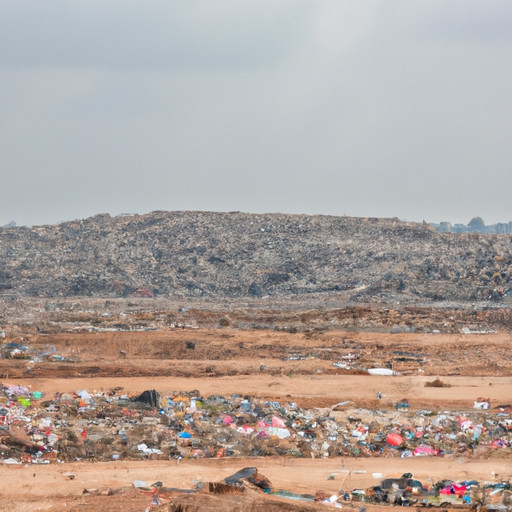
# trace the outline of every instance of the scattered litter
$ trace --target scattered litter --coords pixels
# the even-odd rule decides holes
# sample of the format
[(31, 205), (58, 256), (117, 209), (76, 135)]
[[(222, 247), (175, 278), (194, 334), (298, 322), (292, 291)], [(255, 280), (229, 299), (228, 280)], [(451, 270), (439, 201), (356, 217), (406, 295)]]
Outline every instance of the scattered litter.
[(485, 410), (490, 409), (490, 399), (488, 398), (483, 398), (479, 397), (474, 403), (474, 409), (476, 409)]
[(410, 410), (408, 399), (402, 399), (390, 410), (363, 409), (348, 401), (340, 402), (329, 408), (307, 410), (290, 401), (267, 401), (252, 397), (235, 395), (202, 397), (198, 390), (178, 391), (165, 395), (151, 389), (131, 398), (119, 388), (103, 391), (81, 389), (73, 392), (56, 393), (53, 397), (44, 397), (42, 393), (21, 385), (3, 384), (0, 399), (0, 425), (3, 429), (0, 459), (6, 464), (43, 464), (84, 460), (106, 461), (148, 459), (184, 459), (275, 456), (286, 457), (450, 457), (459, 460), (466, 459), (477, 451), (479, 458), (498, 450), (512, 450), (512, 406), (504, 403), (491, 410), (489, 399), (479, 397), (476, 402), (489, 404), (489, 408), (473, 409), (463, 413), (444, 411)]
[(384, 368), (371, 368), (367, 370), (370, 375), (389, 376), (393, 376), (398, 374), (394, 371), (390, 369)]

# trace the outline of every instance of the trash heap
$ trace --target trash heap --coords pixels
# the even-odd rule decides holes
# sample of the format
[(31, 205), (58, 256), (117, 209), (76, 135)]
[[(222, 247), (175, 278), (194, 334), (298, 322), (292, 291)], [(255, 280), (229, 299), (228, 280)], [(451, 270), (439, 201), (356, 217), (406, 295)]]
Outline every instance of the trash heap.
[(267, 401), (238, 395), (201, 397), (199, 391), (174, 392), (167, 396), (150, 389), (132, 398), (120, 388), (100, 392), (83, 390), (55, 394), (51, 399), (25, 387), (4, 384), (0, 400), (0, 459), (7, 463), (88, 460), (148, 459), (276, 456), (307, 457), (363, 456), (400, 457), (426, 456), (471, 457), (490, 456), (498, 450), (505, 457), (512, 447), (512, 417), (509, 409), (476, 410), (463, 414), (444, 412), (397, 410), (371, 410), (355, 408), (343, 401), (343, 411), (327, 409), (304, 409), (291, 402)]
[(0, 343), (0, 358), (7, 359), (20, 359), (27, 360), (31, 363), (44, 362), (78, 362), (80, 358), (72, 356), (63, 356), (56, 353), (56, 347), (53, 345), (39, 345), (35, 347), (31, 345), (13, 342)]
[(432, 485), (424, 484), (418, 480), (414, 479), (412, 473), (406, 473), (400, 478), (386, 478), (379, 485), (365, 489), (355, 489), (350, 492), (346, 490), (343, 494), (344, 501), (350, 501), (407, 506), (437, 506), (444, 507), (456, 505), (466, 505), (475, 508), (485, 506), (489, 509), (512, 510), (512, 486), (510, 482), (486, 482), (480, 483), (474, 480), (456, 482), (449, 480), (442, 480)]
[[(189, 501), (188, 505), (179, 497), (192, 498), (197, 494), (201, 495), (199, 499), (202, 506), (214, 503), (206, 496), (222, 498), (221, 502), (217, 501), (217, 509), (219, 505), (225, 510), (241, 510), (239, 501), (230, 504), (229, 497), (245, 495), (251, 498), (247, 505), (254, 505), (254, 497), (265, 494), (268, 498), (277, 497), (289, 499), (295, 502), (317, 502), (336, 508), (342, 508), (343, 495), (328, 493), (320, 490), (314, 494), (299, 494), (285, 490), (275, 489), (269, 479), (259, 472), (256, 467), (246, 467), (220, 481), (214, 482), (191, 481), (195, 485), (193, 489), (184, 489), (167, 487), (161, 482), (156, 482), (150, 485), (143, 481), (135, 480), (133, 484), (134, 488), (151, 493), (152, 498), (145, 512), (150, 512), (154, 510), (178, 511), (187, 510), (193, 506)], [(274, 510), (273, 505), (279, 506), (280, 502), (266, 500), (259, 503), (267, 509)], [(303, 508), (294, 506), (292, 510), (304, 510)], [(170, 504), (164, 508), (160, 506)]]
[(512, 485), (508, 482), (479, 482), (475, 480), (460, 481), (442, 480), (432, 484), (425, 484), (414, 478), (413, 473), (405, 473), (399, 478), (385, 478), (377, 485), (366, 489), (340, 490), (335, 494), (320, 490), (313, 494), (302, 494), (275, 488), (269, 480), (254, 467), (246, 467), (219, 482), (210, 482), (192, 481), (196, 486), (192, 489), (182, 489), (165, 487), (160, 481), (150, 485), (143, 481), (135, 480), (132, 486), (143, 491), (152, 491), (152, 499), (146, 511), (158, 510), (158, 506), (173, 501), (177, 506), (166, 510), (180, 510), (178, 496), (183, 495), (191, 496), (198, 493), (229, 496), (246, 494), (249, 490), (299, 502), (317, 502), (336, 508), (341, 508), (349, 502), (388, 505), (434, 507), (451, 507), (479, 509), (485, 506), (487, 510), (512, 510)]

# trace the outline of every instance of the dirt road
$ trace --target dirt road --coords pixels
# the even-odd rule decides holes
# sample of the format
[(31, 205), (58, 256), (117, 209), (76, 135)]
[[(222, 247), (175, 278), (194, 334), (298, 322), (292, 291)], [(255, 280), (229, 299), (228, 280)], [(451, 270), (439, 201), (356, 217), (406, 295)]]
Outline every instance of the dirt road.
[[(154, 461), (128, 462), (55, 464), (36, 466), (0, 466), (0, 479), (2, 483), (2, 497), (15, 498), (21, 494), (41, 497), (82, 496), (84, 489), (95, 489), (107, 487), (118, 488), (132, 485), (134, 480), (142, 480), (150, 484), (159, 480), (167, 486), (188, 489), (194, 488), (197, 482), (219, 481), (245, 466), (257, 466), (260, 472), (269, 478), (275, 488), (302, 493), (314, 493), (320, 489), (333, 493), (340, 489), (366, 488), (379, 482), (380, 477), (373, 478), (371, 473), (381, 473), (387, 477), (399, 476), (407, 472), (413, 473), (415, 478), (425, 482), (446, 479), (462, 479), (473, 478), (492, 481), (496, 478), (512, 478), (512, 468), (508, 461), (492, 460), (459, 463), (454, 459), (423, 458), (401, 459), (300, 459), (251, 458), (247, 459), (224, 459), (182, 460), (179, 464), (175, 461)], [(334, 480), (328, 480), (329, 475), (334, 475)], [(69, 474), (75, 477), (70, 481)]]

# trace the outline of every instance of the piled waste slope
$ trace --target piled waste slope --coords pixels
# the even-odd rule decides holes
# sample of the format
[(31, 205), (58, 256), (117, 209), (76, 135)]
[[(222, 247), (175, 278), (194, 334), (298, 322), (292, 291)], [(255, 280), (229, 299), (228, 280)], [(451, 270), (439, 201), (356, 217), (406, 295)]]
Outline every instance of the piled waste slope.
[(400, 400), (394, 408), (385, 410), (365, 409), (349, 401), (340, 403), (338, 407), (305, 409), (293, 402), (265, 400), (255, 397), (234, 395), (202, 397), (198, 390), (173, 392), (168, 396), (149, 389), (131, 398), (118, 387), (102, 392), (77, 391), (57, 393), (52, 397), (19, 385), (3, 384), (0, 389), (0, 417), (5, 428), (0, 447), (0, 462), (10, 464), (84, 460), (91, 462), (117, 460), (230, 458), (235, 457), (361, 457), (408, 458), (419, 457), (510, 458), (512, 443), (512, 406), (500, 405), (491, 410), (489, 402), (481, 402), (488, 409), (465, 411), (409, 411), (409, 405)]
[(397, 300), (407, 303), (441, 301), (502, 301), (510, 291), (512, 272), (512, 236), (497, 235), (437, 233), (429, 224), (408, 223), (393, 219), (359, 218), (303, 215), (194, 212), (154, 212), (146, 215), (111, 217), (107, 214), (55, 225), (34, 227), (11, 227), (0, 230), (0, 293), (22, 297), (127, 296), (150, 297), (160, 294), (183, 298), (228, 299), (325, 295), (356, 302), (385, 302)]

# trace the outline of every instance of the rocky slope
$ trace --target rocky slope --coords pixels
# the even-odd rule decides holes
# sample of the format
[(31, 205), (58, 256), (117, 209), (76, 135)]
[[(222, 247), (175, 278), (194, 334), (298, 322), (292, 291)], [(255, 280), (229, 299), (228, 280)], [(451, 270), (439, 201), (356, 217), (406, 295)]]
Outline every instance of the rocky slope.
[(406, 223), (395, 219), (359, 218), (303, 215), (194, 212), (154, 212), (149, 214), (120, 217), (105, 215), (53, 225), (34, 227), (11, 227), (0, 229), (0, 294), (20, 297), (95, 296), (148, 296), (161, 295), (184, 298), (209, 298), (217, 300), (265, 297), (319, 296), (323, 294), (357, 302), (384, 302), (421, 303), (433, 301), (505, 301), (512, 284), (512, 236), (496, 235), (437, 233), (429, 224)]

